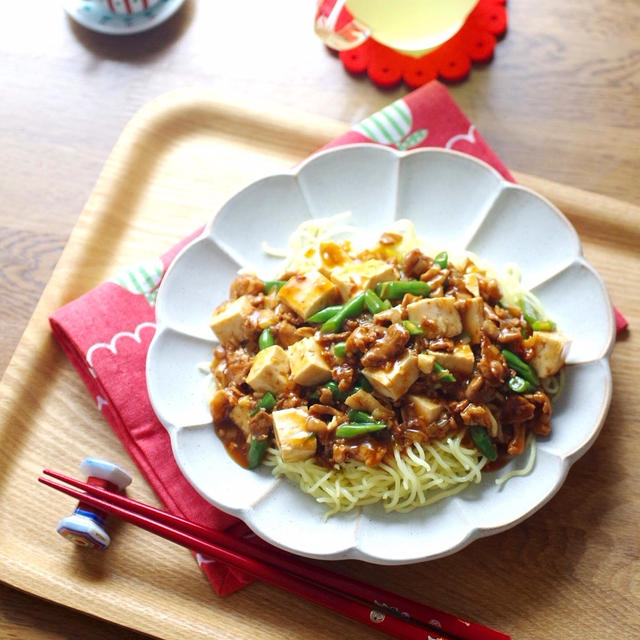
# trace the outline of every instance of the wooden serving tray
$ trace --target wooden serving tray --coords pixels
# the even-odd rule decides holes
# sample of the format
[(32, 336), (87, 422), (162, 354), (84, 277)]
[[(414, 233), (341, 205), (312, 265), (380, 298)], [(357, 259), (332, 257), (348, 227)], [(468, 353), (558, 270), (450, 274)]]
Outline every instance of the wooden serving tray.
[[(144, 108), (128, 125), (109, 158), (3, 378), (0, 412), (0, 578), (14, 587), (155, 636), (170, 638), (350, 638), (354, 640), (374, 637), (378, 634), (269, 586), (256, 583), (224, 599), (216, 596), (188, 551), (128, 525), (112, 523), (113, 545), (103, 553), (76, 549), (54, 533), (58, 520), (73, 509), (72, 501), (38, 484), (36, 478), (45, 465), (77, 476), (79, 462), (89, 454), (109, 459), (133, 471), (134, 482), (128, 494), (150, 503), (156, 500), (102, 417), (50, 333), (47, 318), (52, 311), (108, 278), (122, 267), (159, 254), (208, 219), (230, 195), (254, 179), (291, 166), (346, 130), (346, 124), (279, 109), (225, 103), (201, 92), (179, 92), (164, 96)], [(636, 472), (640, 451), (637, 381), (640, 377), (640, 345), (632, 331), (621, 335), (613, 357), (614, 393), (609, 419), (595, 445), (571, 470), (564, 486), (546, 506), (515, 529), (477, 541), (449, 558), (405, 567), (380, 567), (353, 562), (335, 563), (338, 570), (523, 638), (556, 637), (560, 628), (571, 637), (638, 637), (638, 487)], [(640, 208), (526, 175), (516, 178), (551, 199), (570, 218), (580, 234), (587, 259), (601, 272), (613, 297), (634, 328), (640, 326)]]

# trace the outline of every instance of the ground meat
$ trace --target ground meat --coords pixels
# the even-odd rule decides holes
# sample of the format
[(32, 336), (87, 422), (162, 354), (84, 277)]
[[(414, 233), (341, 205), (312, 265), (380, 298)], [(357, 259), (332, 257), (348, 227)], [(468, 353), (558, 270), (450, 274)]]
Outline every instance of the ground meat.
[(227, 419), (230, 412), (237, 403), (237, 396), (232, 388), (227, 388), (216, 391), (211, 402), (211, 411), (214, 422), (221, 423)]
[(429, 283), (431, 290), (430, 297), (440, 297), (443, 295), (445, 283), (446, 283), (450, 273), (449, 269), (442, 269), (435, 263), (428, 271), (420, 276), (420, 280)]
[(227, 385), (232, 385), (240, 386), (245, 382), (253, 360), (252, 356), (248, 353), (246, 349), (241, 347), (237, 348), (226, 348), (226, 366), (224, 369), (224, 375)]
[(269, 434), (273, 427), (273, 420), (271, 415), (264, 410), (261, 410), (249, 419), (249, 428), (250, 432), (254, 437), (265, 436)]
[(536, 411), (532, 427), (533, 432), (537, 435), (548, 436), (551, 430), (551, 422), (550, 424), (552, 410), (550, 400), (546, 393), (540, 390), (528, 395), (524, 396), (535, 405)]
[[(405, 422), (399, 425), (397, 439), (401, 441), (405, 436), (406, 431), (410, 442), (417, 441), (428, 442), (437, 440), (441, 440), (451, 433), (457, 430), (457, 425), (454, 419), (450, 416), (444, 416), (436, 421), (428, 423), (422, 418), (412, 418)], [(420, 439), (416, 434), (421, 434)]]
[(378, 339), (372, 348), (368, 350), (361, 359), (363, 366), (368, 367), (379, 367), (392, 360), (396, 359), (402, 352), (409, 341), (410, 337), (409, 331), (401, 324), (394, 324), (389, 327), (384, 336)]
[(293, 344), (298, 340), (297, 335), (297, 327), (286, 320), (282, 320), (270, 328), (276, 342), (280, 346), (285, 349), (292, 344)]
[(524, 423), (517, 423), (513, 425), (513, 436), (509, 441), (507, 447), (507, 453), (512, 456), (521, 454), (523, 452), (526, 438), (526, 431)]
[(429, 350), (438, 351), (453, 352), (455, 345), (453, 339), (441, 337), (429, 341), (428, 346)]
[(411, 251), (405, 256), (404, 263), (404, 273), (409, 277), (419, 279), (422, 274), (428, 271), (428, 270), (433, 264), (433, 259), (430, 257), (424, 254), (417, 248)]
[(330, 415), (346, 419), (346, 417), (344, 413), (334, 407), (321, 404), (313, 404), (309, 409), (309, 414), (316, 416)]
[(319, 402), (324, 405), (330, 405), (334, 402), (333, 393), (329, 388), (325, 387), (321, 387), (319, 390)]
[(295, 340), (296, 342), (304, 338), (312, 337), (316, 331), (315, 327), (310, 327), (304, 326), (306, 327), (300, 327), (295, 330)]
[(508, 397), (502, 409), (502, 421), (508, 423), (526, 422), (534, 417), (535, 411), (535, 405), (524, 397), (522, 396), (514, 395)]
[(290, 391), (284, 393), (280, 395), (276, 404), (273, 410), (278, 410), (282, 409), (293, 408), (306, 405), (306, 401), (302, 398), (294, 391)]
[(355, 369), (348, 363), (341, 363), (334, 367), (332, 371), (332, 377), (334, 381), (338, 383), (338, 387), (340, 391), (346, 391), (352, 387), (355, 379)]
[(494, 431), (493, 424), (490, 413), (486, 407), (472, 403), (469, 403), (459, 414), (463, 421), (467, 426), (476, 425), (481, 425), (491, 432)]
[(376, 466), (382, 461), (387, 452), (387, 445), (370, 440), (365, 440), (358, 443), (352, 443), (348, 441), (338, 441), (333, 445), (332, 456), (334, 461), (339, 464), (344, 462), (349, 459), (353, 459), (358, 460), (371, 467)]
[(347, 354), (351, 354), (364, 353), (380, 338), (385, 335), (386, 331), (383, 327), (371, 323), (357, 326), (350, 334), (346, 341), (346, 350)]
[(478, 282), (480, 294), (483, 299), (490, 304), (495, 305), (500, 301), (502, 294), (498, 282), (494, 279), (488, 279), (479, 275), (478, 278)]
[(477, 369), (490, 386), (499, 386), (506, 380), (508, 369), (507, 364), (499, 350), (496, 346), (492, 344), (487, 335), (483, 335), (481, 341), (481, 357), (477, 365)]
[(253, 275), (247, 274), (240, 276), (233, 281), (230, 287), (230, 298), (233, 300), (245, 295), (255, 295), (264, 292), (264, 282)]

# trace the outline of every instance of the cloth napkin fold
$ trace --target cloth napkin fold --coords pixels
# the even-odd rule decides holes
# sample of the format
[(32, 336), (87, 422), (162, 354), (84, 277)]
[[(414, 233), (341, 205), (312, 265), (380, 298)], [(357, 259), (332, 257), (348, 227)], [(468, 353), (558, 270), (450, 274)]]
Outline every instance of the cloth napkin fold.
[[(184, 478), (173, 457), (168, 434), (154, 414), (147, 394), (145, 374), (146, 354), (155, 330), (155, 297), (164, 273), (181, 248), (200, 234), (200, 229), (181, 241), (160, 257), (128, 269), (56, 311), (50, 317), (51, 327), (61, 346), (77, 370), (100, 410), (158, 497), (168, 510), (201, 524), (243, 536), (251, 535), (248, 528), (238, 520), (218, 510), (203, 499)], [(421, 147), (442, 147), (468, 153), (490, 164), (508, 180), (513, 181), (513, 177), (451, 98), (446, 89), (437, 82), (431, 82), (361, 122), (344, 135), (328, 144), (325, 148), (360, 142), (380, 144), (402, 149)], [(198, 562), (219, 595), (229, 594), (252, 580), (239, 572), (215, 561), (197, 556)], [(627, 322), (619, 315), (618, 328), (623, 329)]]

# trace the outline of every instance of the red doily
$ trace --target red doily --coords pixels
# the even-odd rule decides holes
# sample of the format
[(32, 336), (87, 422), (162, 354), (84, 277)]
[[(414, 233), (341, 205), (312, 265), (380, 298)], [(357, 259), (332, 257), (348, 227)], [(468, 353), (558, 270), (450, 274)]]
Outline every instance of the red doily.
[(403, 80), (411, 88), (415, 88), (437, 78), (447, 82), (457, 82), (463, 80), (470, 72), (472, 63), (488, 63), (492, 58), (497, 39), (505, 33), (507, 28), (507, 19), (506, 0), (480, 0), (459, 32), (448, 41), (433, 51), (419, 58), (415, 58), (398, 52), (369, 38), (365, 43), (353, 49), (340, 52), (339, 57), (347, 71), (357, 74), (367, 73), (371, 81), (378, 86), (387, 88), (397, 85)]

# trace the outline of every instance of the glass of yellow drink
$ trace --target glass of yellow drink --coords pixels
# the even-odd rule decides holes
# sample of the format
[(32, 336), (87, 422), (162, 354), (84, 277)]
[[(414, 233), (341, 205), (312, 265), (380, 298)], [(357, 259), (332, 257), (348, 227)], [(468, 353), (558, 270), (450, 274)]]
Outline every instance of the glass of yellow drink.
[[(469, 14), (477, 4), (479, 0), (320, 0), (315, 23), (315, 30), (318, 35), (328, 46), (340, 50), (354, 48), (370, 37), (379, 42), (396, 50), (415, 56), (419, 56), (437, 47), (452, 37), (461, 28)], [(340, 14), (344, 7), (353, 16), (353, 20), (336, 28)]]

